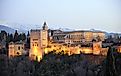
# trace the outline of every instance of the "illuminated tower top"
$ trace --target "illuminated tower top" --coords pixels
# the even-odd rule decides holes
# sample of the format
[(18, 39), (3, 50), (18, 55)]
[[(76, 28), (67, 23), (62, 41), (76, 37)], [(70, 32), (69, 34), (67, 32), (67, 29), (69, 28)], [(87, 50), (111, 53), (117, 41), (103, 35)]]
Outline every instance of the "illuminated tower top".
[(42, 27), (43, 30), (48, 30), (48, 27), (46, 22), (45, 21)]

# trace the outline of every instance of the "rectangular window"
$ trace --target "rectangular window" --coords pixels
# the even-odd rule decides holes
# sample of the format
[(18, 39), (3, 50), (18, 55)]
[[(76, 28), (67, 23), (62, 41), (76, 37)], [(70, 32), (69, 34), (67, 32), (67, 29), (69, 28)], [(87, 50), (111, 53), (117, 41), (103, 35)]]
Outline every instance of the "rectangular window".
[(9, 48), (12, 49), (12, 47)]
[(33, 39), (33, 41), (38, 41), (38, 39)]

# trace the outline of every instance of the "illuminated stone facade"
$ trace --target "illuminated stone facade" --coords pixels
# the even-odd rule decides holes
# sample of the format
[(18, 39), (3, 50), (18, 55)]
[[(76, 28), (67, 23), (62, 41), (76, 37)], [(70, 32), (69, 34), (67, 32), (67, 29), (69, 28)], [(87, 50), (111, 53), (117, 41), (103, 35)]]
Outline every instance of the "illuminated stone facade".
[(84, 34), (84, 40), (87, 42), (91, 42), (93, 38), (93, 32), (91, 31), (85, 31)]
[(93, 38), (95, 39), (99, 37), (101, 41), (104, 41), (106, 37), (104, 32), (98, 31), (97, 32), (93, 32)]
[(9, 54), (8, 52), (9, 57), (12, 57), (22, 55), (25, 53), (24, 47), (24, 43), (23, 42), (19, 42), (13, 43), (15, 42), (10, 42), (9, 45)]
[(116, 45), (118, 46), (113, 46), (113, 49), (114, 47), (116, 51), (120, 53), (121, 53), (121, 45)]
[(102, 55), (106, 55), (105, 56), (107, 55), (108, 48), (102, 48), (102, 42), (93, 42), (92, 45), (93, 43), (92, 47), (81, 47), (81, 45), (79, 46), (80, 45), (76, 46), (70, 45), (71, 46), (67, 45), (66, 45), (63, 43), (53, 43), (49, 45), (50, 46), (44, 49), (44, 50), (46, 54), (54, 50), (56, 53), (62, 52), (63, 50), (64, 54), (72, 55), (73, 54), (78, 54), (82, 53), (87, 54)]
[(32, 29), (30, 33), (30, 50), (29, 57), (32, 59), (40, 61), (41, 60), (44, 53), (43, 49), (46, 47), (47, 47), (48, 43), (48, 28), (46, 22), (44, 22), (42, 29), (38, 29), (34, 30)]
[(93, 42), (93, 54), (97, 55), (101, 54), (102, 44), (101, 40), (100, 42)]
[[(63, 50), (64, 54), (68, 54), (68, 55), (84, 53), (87, 54), (93, 54), (98, 55), (102, 53), (104, 53), (101, 55), (105, 55), (105, 50), (106, 50), (108, 49), (103, 49), (102, 46), (102, 42), (105, 38), (105, 33), (103, 32), (85, 31), (87, 30), (77, 31), (71, 31), (67, 32), (59, 30), (48, 30), (48, 28), (46, 22), (44, 22), (44, 24), (42, 28), (43, 29), (39, 29), (33, 30), (32, 28), (30, 35), (30, 48), (29, 57), (32, 59), (40, 61), (42, 58), (45, 52), (46, 55), (47, 53), (52, 51), (56, 51), (56, 53), (62, 52)], [(87, 45), (87, 44), (90, 46), (86, 47), (82, 47), (82, 44), (86, 44)], [(93, 40), (94, 39), (97, 41), (93, 42)], [(99, 37), (99, 41), (95, 39), (98, 39)]]
[(104, 32), (100, 32), (99, 30), (99, 32), (89, 31), (71, 31), (69, 32), (60, 32), (54, 33), (53, 38), (53, 40), (54, 42), (58, 42), (70, 44), (79, 44), (85, 42), (83, 43), (88, 42), (92, 42), (93, 39), (97, 40), (99, 37), (100, 41), (104, 41), (105, 37), (105, 33)]
[(118, 46), (117, 49), (118, 52), (121, 53), (121, 46)]
[[(46, 48), (46, 53), (47, 53), (53, 50), (56, 50), (56, 54), (57, 53), (63, 50), (65, 54), (66, 53), (70, 55), (73, 54), (80, 54), (80, 52), (83, 53), (87, 54), (102, 55), (106, 55), (107, 53), (108, 48), (102, 48), (102, 41), (104, 41), (105, 37), (105, 32), (97, 31), (89, 31), (85, 30), (79, 31), (70, 31), (68, 32), (56, 30), (53, 35), (52, 38), (53, 44), (52, 42), (49, 48)], [(82, 46), (82, 45), (86, 45), (87, 46)]]

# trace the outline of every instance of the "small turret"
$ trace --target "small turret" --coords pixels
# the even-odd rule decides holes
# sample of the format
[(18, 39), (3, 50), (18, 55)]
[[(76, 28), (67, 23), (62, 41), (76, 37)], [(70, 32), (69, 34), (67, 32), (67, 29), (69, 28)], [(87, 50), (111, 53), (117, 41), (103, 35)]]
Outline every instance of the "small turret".
[(48, 30), (48, 27), (46, 22), (45, 21), (42, 27), (43, 30)]

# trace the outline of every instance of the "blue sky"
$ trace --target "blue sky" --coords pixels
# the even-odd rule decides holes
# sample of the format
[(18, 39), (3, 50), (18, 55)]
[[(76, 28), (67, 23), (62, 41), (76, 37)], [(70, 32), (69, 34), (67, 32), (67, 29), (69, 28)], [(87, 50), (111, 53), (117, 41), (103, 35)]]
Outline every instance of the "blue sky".
[[(120, 32), (121, 34), (121, 0), (0, 0), (0, 23), (9, 24), (13, 23), (26, 24), (36, 25), (40, 25), (41, 26), (44, 21), (48, 21), (47, 22), (50, 28), (55, 28), (55, 27), (59, 28), (64, 28), (81, 29), (97, 29), (106, 31), (111, 32)], [(29, 26), (28, 26), (28, 27), (32, 28)], [(11, 26), (10, 24), (9, 26)]]

